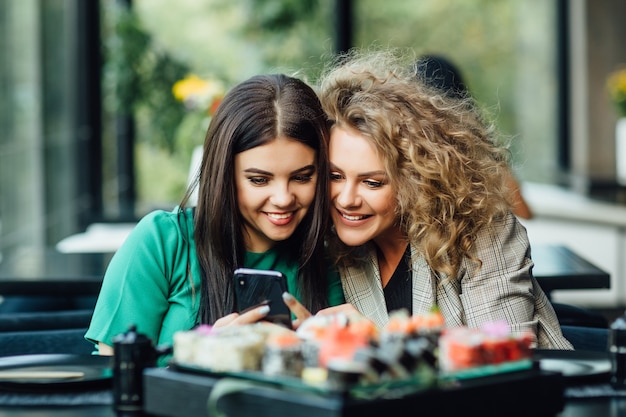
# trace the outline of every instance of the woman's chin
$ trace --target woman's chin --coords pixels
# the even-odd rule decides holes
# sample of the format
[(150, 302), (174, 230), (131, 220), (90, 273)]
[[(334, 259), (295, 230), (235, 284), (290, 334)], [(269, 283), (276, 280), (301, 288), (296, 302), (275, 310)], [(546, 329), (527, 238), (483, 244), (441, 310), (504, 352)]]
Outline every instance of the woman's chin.
[(361, 233), (347, 233), (337, 230), (337, 234), (339, 238), (345, 245), (350, 246), (359, 246), (365, 244), (369, 240), (369, 236), (365, 236)]

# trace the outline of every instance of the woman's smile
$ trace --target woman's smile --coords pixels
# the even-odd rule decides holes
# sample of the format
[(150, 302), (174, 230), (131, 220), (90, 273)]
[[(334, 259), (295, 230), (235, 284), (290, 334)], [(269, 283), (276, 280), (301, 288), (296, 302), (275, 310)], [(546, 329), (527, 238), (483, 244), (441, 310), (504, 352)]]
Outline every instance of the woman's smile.
[(344, 212), (341, 210), (337, 209), (338, 213), (339, 212), (342, 217), (342, 219), (351, 224), (356, 222), (365, 220), (373, 216), (369, 215), (359, 214), (351, 214)]
[(391, 229), (395, 228), (395, 213), (396, 203), (395, 192), (388, 182), (383, 163), (368, 140), (355, 130), (334, 126), (331, 131), (329, 151), (331, 166), (331, 200), (334, 207), (331, 211), (331, 215), (335, 229), (340, 239), (349, 246), (357, 246), (386, 233)]
[(239, 211), (243, 217), (247, 250), (253, 252), (264, 252), (270, 249), (276, 242), (288, 239), (294, 232), (306, 214), (315, 197), (317, 170), (315, 163), (316, 154), (313, 149), (293, 139), (280, 137), (270, 142), (239, 153), (235, 158), (235, 171)]
[(282, 213), (272, 212), (265, 212), (270, 222), (278, 226), (283, 226), (289, 224), (293, 220), (294, 216), (294, 212), (286, 212)]

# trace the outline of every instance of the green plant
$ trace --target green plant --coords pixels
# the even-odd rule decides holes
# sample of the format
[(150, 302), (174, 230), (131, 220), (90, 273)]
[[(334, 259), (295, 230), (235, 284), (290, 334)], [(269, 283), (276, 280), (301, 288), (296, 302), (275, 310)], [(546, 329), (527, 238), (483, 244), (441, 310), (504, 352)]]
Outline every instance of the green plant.
[(115, 113), (125, 115), (133, 115), (138, 126), (136, 142), (148, 142), (171, 153), (175, 151), (175, 133), (186, 112), (171, 94), (171, 85), (189, 72), (189, 67), (173, 58), (170, 54), (154, 42), (152, 37), (143, 27), (140, 20), (134, 11), (125, 7), (117, 6), (109, 12), (113, 15), (113, 23), (105, 43), (104, 91), (107, 96), (109, 108)]
[(609, 74), (607, 81), (607, 88), (611, 99), (620, 117), (626, 117), (626, 65)]

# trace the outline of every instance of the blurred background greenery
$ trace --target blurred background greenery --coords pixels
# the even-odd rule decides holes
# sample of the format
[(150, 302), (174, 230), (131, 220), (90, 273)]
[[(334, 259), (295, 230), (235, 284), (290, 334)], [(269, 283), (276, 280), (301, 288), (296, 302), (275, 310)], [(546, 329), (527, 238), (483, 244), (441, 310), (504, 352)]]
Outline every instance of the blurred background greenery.
[(313, 84), (330, 55), (349, 47), (403, 48), (410, 55), (441, 54), (458, 64), (474, 97), (497, 123), (502, 139), (511, 143), (514, 171), (521, 181), (557, 183), (568, 159), (567, 148), (559, 143), (567, 134), (558, 123), (567, 124), (563, 111), (563, 18), (564, 0), (281, 0), (0, 0), (0, 51), (4, 59), (0, 60), (0, 197), (0, 249), (34, 245), (53, 245), (66, 236), (85, 230), (93, 222), (133, 222), (155, 208), (171, 209), (181, 200), (189, 179), (192, 150), (203, 143), (209, 115), (205, 110), (175, 97), (171, 88), (191, 75), (220, 84), (224, 91), (254, 74), (273, 72), (291, 73)]
[[(189, 73), (223, 82), (227, 88), (254, 74), (265, 72), (288, 72), (314, 83), (326, 57), (333, 53), (334, 24), (336, 20), (334, 2), (330, 0), (133, 0), (131, 9), (118, 1), (103, 1), (105, 22), (105, 53), (104, 92), (109, 114), (132, 110), (136, 123), (137, 210), (144, 212), (156, 206), (174, 204), (183, 194), (187, 179), (191, 149), (204, 141), (205, 126), (196, 113), (187, 111), (171, 94), (171, 86)], [(354, 45), (358, 47), (393, 47), (408, 48), (417, 56), (423, 53), (442, 53), (459, 65), (473, 94), (497, 123), (504, 137), (532, 137), (536, 143), (552, 143), (556, 128), (551, 118), (555, 110), (535, 112), (532, 125), (522, 126), (524, 96), (515, 95), (524, 79), (518, 68), (534, 78), (537, 88), (547, 84), (554, 91), (554, 43), (544, 42), (553, 29), (554, 5), (552, 1), (478, 0), (467, 1), (449, 0), (388, 0), (383, 3), (372, 0), (354, 1)], [(528, 162), (520, 151), (523, 147), (516, 138), (511, 144), (518, 164), (523, 167)], [(526, 62), (520, 47), (532, 45), (535, 59)], [(555, 99), (546, 98), (540, 106), (555, 106)], [(555, 167), (543, 167), (544, 177)], [(111, 184), (115, 183), (115, 172), (111, 170)], [(525, 33), (537, 39), (524, 40)], [(111, 187), (109, 193), (114, 196), (115, 188)]]

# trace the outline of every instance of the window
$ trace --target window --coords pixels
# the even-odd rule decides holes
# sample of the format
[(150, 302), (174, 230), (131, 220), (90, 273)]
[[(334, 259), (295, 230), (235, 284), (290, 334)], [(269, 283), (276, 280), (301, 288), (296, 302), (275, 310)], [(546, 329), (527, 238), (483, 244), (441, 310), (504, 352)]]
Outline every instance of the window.
[[(99, 82), (98, 64), (94, 65), (98, 52), (91, 54), (99, 25), (88, 18), (94, 16), (92, 3), (78, 0), (55, 0), (45, 1), (25, 0), (17, 2), (0, 2), (0, 29), (2, 37), (0, 53), (3, 57), (0, 64), (0, 83), (2, 90), (0, 103), (0, 251), (25, 247), (50, 245), (90, 221), (93, 214), (98, 212), (99, 160), (99, 99), (95, 90), (88, 88), (94, 77)], [(96, 73), (87, 71), (95, 67)]]
[[(462, 2), (451, 0), (390, 0), (382, 4), (374, 0), (352, 1), (353, 44), (360, 47), (393, 46), (413, 49), (416, 54), (441, 53), (460, 66), (472, 93), (496, 122), (503, 139), (510, 142), (516, 174), (522, 179), (544, 182), (554, 181), (560, 170), (558, 154), (559, 120), (559, 97), (557, 39), (557, 1), (532, 0), (521, 2), (514, 0), (497, 1), (477, 0)], [(215, 0), (202, 2), (180, 1), (175, 9), (164, 7), (163, 1), (135, 0), (133, 6), (142, 29), (151, 36), (151, 46), (159, 54), (165, 54), (199, 76), (217, 79), (228, 86), (258, 72), (280, 69), (288, 71), (300, 70), (314, 78), (324, 55), (332, 52), (336, 9), (327, 1), (288, 1), (234, 2)], [(153, 147), (155, 134), (148, 134), (150, 123), (139, 121), (137, 133), (137, 180), (139, 204), (147, 208), (161, 204), (174, 204), (182, 192), (190, 154), (189, 143), (202, 144), (205, 126), (193, 132), (178, 129), (184, 135), (175, 139), (183, 152), (163, 153), (163, 148)], [(168, 182), (178, 180), (177, 186)], [(160, 201), (149, 202), (157, 196)]]
[(376, 0), (355, 1), (355, 45), (367, 46), (373, 43), (413, 48), (417, 54), (442, 54), (459, 67), (472, 94), (496, 123), (503, 138), (511, 143), (514, 170), (521, 179), (542, 182), (554, 181), (560, 170), (557, 145), (559, 134), (559, 98), (557, 39), (557, 2), (540, 0), (519, 1), (515, 0), (492, 1), (488, 0), (458, 1), (452, 0), (386, 1), (383, 8)]
[[(296, 72), (305, 79), (315, 79), (324, 59), (335, 48), (335, 24), (340, 0), (204, 0), (128, 0), (134, 15), (127, 14), (120, 0), (83, 1), (79, 0), (25, 0), (18, 2), (0, 2), (1, 53), (0, 78), (3, 89), (0, 104), (0, 250), (27, 245), (50, 245), (94, 221), (134, 219), (155, 208), (171, 208), (181, 199), (189, 173), (191, 150), (203, 142), (207, 120), (177, 101), (171, 92), (175, 82), (190, 74), (221, 83), (224, 90), (253, 74), (272, 71)], [(459, 65), (475, 98), (494, 116), (503, 135), (511, 138), (515, 170), (522, 180), (554, 182), (560, 169), (559, 124), (561, 119), (557, 12), (563, 0), (478, 0), (464, 1), (442, 0), (352, 0), (352, 40), (355, 46), (386, 45), (412, 48), (416, 53), (443, 53)]]

